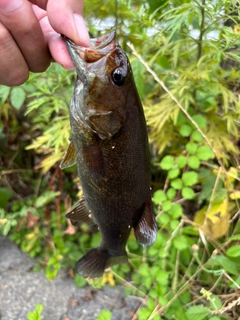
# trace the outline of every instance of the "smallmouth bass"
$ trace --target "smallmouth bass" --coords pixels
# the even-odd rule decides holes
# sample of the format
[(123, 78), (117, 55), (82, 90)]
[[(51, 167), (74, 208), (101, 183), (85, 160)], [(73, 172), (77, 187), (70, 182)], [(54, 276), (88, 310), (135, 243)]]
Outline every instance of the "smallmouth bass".
[(73, 221), (84, 222), (92, 226), (97, 225), (101, 234), (101, 241), (100, 246), (91, 250), (76, 263), (76, 272), (85, 277), (93, 278), (102, 276), (105, 269), (117, 264), (127, 263), (128, 259), (125, 247), (132, 228), (138, 243), (144, 246), (151, 246), (156, 239), (157, 227), (152, 205), (150, 187), (150, 158), (147, 131), (142, 105), (135, 85), (129, 60), (117, 41), (115, 31), (100, 38), (90, 40), (90, 48), (79, 47), (70, 40), (66, 39), (67, 47), (77, 73), (77, 78), (70, 108), (71, 142), (60, 165), (62, 169), (77, 163), (78, 172), (84, 196), (66, 216)]

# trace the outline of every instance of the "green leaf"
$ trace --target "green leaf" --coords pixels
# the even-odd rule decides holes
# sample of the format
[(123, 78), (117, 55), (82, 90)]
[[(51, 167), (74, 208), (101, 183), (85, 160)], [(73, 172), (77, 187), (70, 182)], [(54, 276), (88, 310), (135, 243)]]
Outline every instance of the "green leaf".
[(141, 98), (142, 98), (144, 94), (145, 80), (144, 76), (143, 75), (145, 68), (141, 62), (137, 59), (136, 59), (131, 62), (132, 71), (133, 71), (134, 78), (138, 91), (139, 94)]
[(191, 136), (193, 140), (193, 141), (198, 142), (202, 142), (204, 139), (200, 132), (197, 130), (196, 130), (192, 132)]
[(169, 213), (173, 219), (178, 219), (182, 214), (183, 210), (181, 205), (177, 203), (173, 203), (170, 210), (169, 209)]
[(209, 312), (205, 307), (201, 306), (193, 306), (189, 308), (186, 313), (188, 320), (205, 320), (205, 318), (209, 315), (211, 314)]
[(10, 93), (10, 101), (14, 108), (18, 109), (22, 106), (26, 96), (26, 92), (20, 87), (13, 87)]
[(230, 282), (229, 285), (230, 288), (234, 289), (238, 288), (239, 285), (240, 287), (240, 275), (236, 277), (233, 277), (233, 278), (235, 282), (235, 283)]
[(157, 206), (160, 202), (161, 203), (167, 199), (166, 196), (165, 192), (162, 190), (158, 190), (154, 193), (153, 197), (153, 201)]
[[(165, 56), (159, 56), (158, 59), (157, 59), (162, 68), (167, 69), (168, 69), (170, 65), (169, 62), (168, 58)], [(151, 2), (156, 4), (158, 1), (161, 5), (163, 4), (165, 0), (151, 0)], [(150, 2), (149, 0), (147, 1)], [(160, 8), (160, 5), (159, 6)]]
[(172, 201), (168, 200), (167, 200), (163, 202), (162, 205), (162, 210), (166, 212), (170, 210), (172, 205)]
[(170, 169), (168, 172), (168, 177), (169, 179), (173, 179), (177, 177), (180, 173), (180, 172), (179, 168), (172, 168), (174, 169)]
[(50, 202), (58, 196), (60, 195), (60, 192), (59, 191), (57, 192), (50, 190), (43, 193), (43, 194), (36, 199), (35, 205), (38, 209), (39, 208), (45, 205)]
[(149, 274), (149, 265), (146, 263), (145, 263), (141, 265), (138, 271), (139, 271), (139, 274), (144, 277), (148, 276)]
[(181, 193), (183, 198), (191, 200), (192, 199), (195, 197), (195, 193), (194, 192), (191, 188), (187, 187), (183, 187)]
[(198, 169), (200, 165), (200, 163), (199, 159), (195, 156), (191, 156), (189, 157), (187, 162), (189, 167), (193, 169)]
[(138, 315), (138, 319), (140, 320), (144, 320), (148, 319), (152, 312), (153, 311), (146, 308), (141, 308), (143, 309), (140, 309), (137, 315)]
[(176, 194), (176, 190), (174, 188), (170, 188), (168, 189), (166, 194), (168, 199), (171, 200), (173, 200), (175, 198)]
[(230, 257), (239, 257), (240, 255), (240, 245), (235, 245), (231, 247), (227, 250), (226, 255)]
[(176, 161), (178, 166), (180, 169), (184, 167), (185, 167), (186, 163), (187, 165), (187, 160), (186, 156), (179, 156)]
[(171, 187), (172, 187), (177, 190), (180, 190), (182, 187), (182, 180), (179, 178), (175, 179), (170, 182)]
[(28, 312), (27, 317), (28, 320), (40, 320), (42, 319), (41, 314), (41, 313), (43, 309), (43, 305), (39, 303), (38, 305), (37, 303), (35, 310), (32, 312)]
[(3, 105), (6, 101), (9, 95), (10, 89), (11, 88), (3, 85), (0, 85), (0, 96), (1, 102)]
[(74, 278), (74, 282), (76, 286), (81, 288), (87, 285), (87, 282), (84, 277), (81, 276), (77, 274), (75, 274)]
[(160, 165), (163, 170), (168, 170), (172, 168), (173, 168), (174, 164), (174, 157), (173, 157), (169, 155), (166, 156), (161, 160)]
[(209, 307), (213, 310), (220, 310), (222, 307), (222, 303), (220, 299), (217, 295), (212, 294), (209, 299)]
[(163, 213), (159, 216), (158, 221), (160, 224), (160, 225), (164, 225), (168, 224), (170, 220), (170, 216), (166, 213)]
[(160, 305), (165, 306), (166, 306), (169, 300), (165, 297), (164, 296), (160, 296), (159, 298), (158, 296), (158, 301)]
[(218, 255), (218, 256), (211, 258), (214, 259), (216, 261), (228, 272), (235, 275), (236, 274), (240, 271), (239, 270), (238, 264), (231, 260), (225, 256), (221, 255)]
[(150, 310), (153, 310), (155, 307), (155, 303), (152, 299), (148, 299), (147, 301), (147, 305)]
[(196, 151), (196, 155), (199, 159), (200, 160), (206, 161), (212, 158), (214, 154), (213, 153), (211, 149), (209, 148), (211, 147), (205, 146), (202, 146), (198, 147)]
[(183, 235), (179, 235), (174, 238), (173, 243), (176, 249), (181, 250), (179, 251), (184, 250), (189, 247), (189, 245), (187, 237)]
[(179, 220), (171, 220), (170, 223), (170, 229), (173, 231), (177, 229), (179, 225)]
[(192, 130), (191, 126), (184, 124), (180, 127), (180, 128), (179, 132), (181, 136), (186, 137), (190, 136), (190, 135), (192, 131)]
[(24, 91), (32, 93), (36, 91), (37, 89), (35, 85), (31, 83), (27, 82), (25, 83), (21, 86), (24, 90)]
[(194, 115), (192, 118), (198, 125), (201, 129), (205, 128), (207, 124), (206, 118), (199, 114), (198, 115)]
[(0, 188), (0, 207), (6, 210), (8, 202), (8, 201), (12, 198), (13, 194), (11, 190), (7, 188)]
[(194, 154), (196, 152), (197, 148), (197, 144), (193, 142), (188, 142), (186, 145), (186, 149), (189, 153), (190, 154)]
[(5, 236), (7, 236), (12, 226), (11, 221), (7, 221), (2, 228), (2, 234)]
[(183, 173), (182, 178), (183, 184), (186, 186), (191, 186), (195, 185), (198, 181), (198, 174), (194, 171), (190, 171)]
[(96, 319), (99, 320), (111, 320), (112, 314), (112, 312), (108, 310), (102, 310)]
[(156, 275), (156, 279), (157, 283), (158, 283), (163, 286), (167, 286), (168, 282), (169, 274), (164, 270), (158, 270), (158, 271)]

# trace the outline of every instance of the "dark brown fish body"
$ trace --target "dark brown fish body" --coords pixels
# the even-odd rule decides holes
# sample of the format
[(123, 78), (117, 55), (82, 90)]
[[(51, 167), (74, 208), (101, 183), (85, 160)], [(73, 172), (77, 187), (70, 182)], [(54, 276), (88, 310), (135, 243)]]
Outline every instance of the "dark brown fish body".
[(150, 186), (149, 152), (146, 125), (142, 107), (135, 85), (130, 65), (125, 54), (116, 41), (114, 33), (98, 39), (91, 40), (92, 48), (88, 49), (77, 47), (67, 39), (69, 51), (76, 68), (78, 75), (70, 110), (70, 119), (72, 135), (72, 141), (75, 149), (78, 171), (84, 195), (84, 199), (67, 216), (73, 220), (79, 220), (98, 225), (102, 238), (100, 246), (87, 253), (77, 264), (77, 272), (86, 277), (97, 277), (102, 275), (104, 269), (115, 264), (128, 262), (125, 247), (132, 227), (138, 242), (143, 245), (151, 245), (156, 239), (156, 224), (152, 209)]

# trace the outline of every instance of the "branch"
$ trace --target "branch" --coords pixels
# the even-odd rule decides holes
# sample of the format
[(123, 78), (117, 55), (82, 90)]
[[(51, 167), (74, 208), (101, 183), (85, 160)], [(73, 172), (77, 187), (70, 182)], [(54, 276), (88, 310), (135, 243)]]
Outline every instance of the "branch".
[(202, 135), (206, 142), (213, 152), (219, 164), (222, 168), (224, 173), (226, 173), (225, 167), (224, 166), (221, 160), (218, 156), (216, 151), (210, 142), (208, 138), (203, 132), (196, 122), (195, 122), (187, 111), (180, 103), (163, 82), (159, 79), (157, 75), (142, 58), (136, 51), (134, 47), (131, 43), (127, 42), (128, 47), (129, 46), (133, 53), (145, 67), (150, 74), (152, 75), (156, 82), (160, 84), (160, 85), (169, 95), (174, 102), (178, 105), (181, 110), (185, 115), (191, 122), (195, 127), (201, 135)]
[(204, 9), (205, 4), (205, 0), (202, 0), (201, 11), (202, 19), (200, 29), (200, 33), (198, 43), (198, 54), (197, 59), (198, 61), (201, 57), (202, 53), (202, 43), (204, 32), (204, 24), (205, 20), (204, 22), (205, 16), (205, 7)]

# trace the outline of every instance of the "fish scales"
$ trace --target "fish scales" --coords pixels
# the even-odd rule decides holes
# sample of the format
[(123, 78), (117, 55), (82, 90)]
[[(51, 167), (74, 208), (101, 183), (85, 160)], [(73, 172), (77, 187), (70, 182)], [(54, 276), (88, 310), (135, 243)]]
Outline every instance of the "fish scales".
[(155, 241), (157, 228), (152, 206), (150, 188), (150, 158), (146, 124), (142, 107), (134, 81), (130, 64), (126, 55), (117, 42), (115, 32), (101, 38), (92, 39), (90, 48), (79, 47), (70, 40), (66, 39), (67, 46), (78, 75), (70, 108), (71, 144), (61, 164), (62, 169), (72, 164), (76, 161), (84, 197), (66, 216), (72, 220), (97, 224), (101, 235), (101, 242), (99, 247), (91, 250), (76, 263), (77, 274), (92, 278), (101, 276), (106, 268), (121, 263), (127, 263), (126, 243), (132, 228), (138, 242), (144, 246), (149, 246)]

